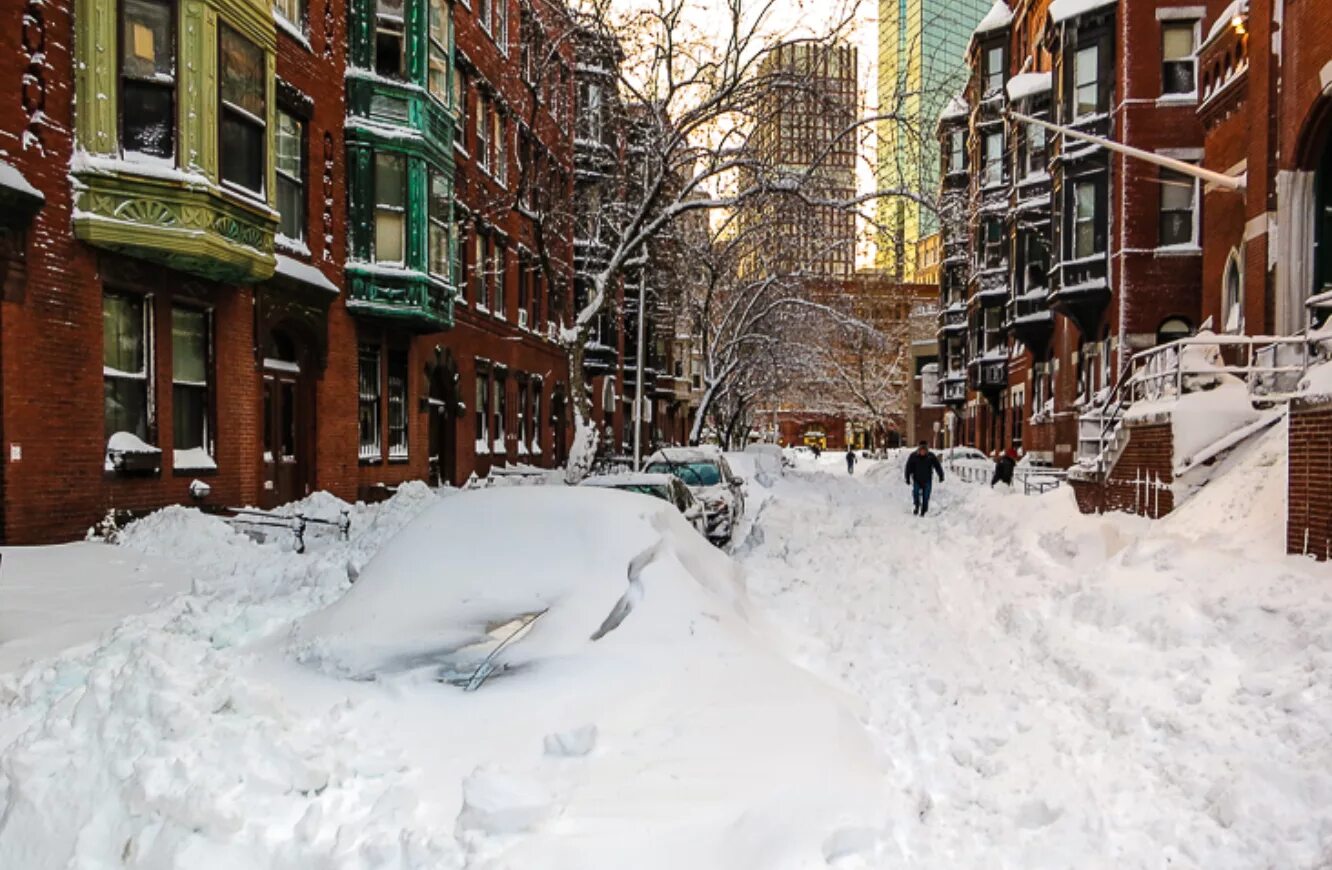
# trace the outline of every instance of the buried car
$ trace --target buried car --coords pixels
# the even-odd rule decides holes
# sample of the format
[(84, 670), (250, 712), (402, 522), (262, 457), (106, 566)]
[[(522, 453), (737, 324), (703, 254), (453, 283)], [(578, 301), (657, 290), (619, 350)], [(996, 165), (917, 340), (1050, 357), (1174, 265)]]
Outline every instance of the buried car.
[[(660, 501), (593, 486), (483, 490), (442, 498), (384, 546), (342, 598), (299, 622), (283, 647), (300, 664), (286, 672), (313, 718), (354, 700), (356, 721), (384, 724), (372, 733), (387, 758), (407, 758), (410, 789), (376, 804), (382, 828), (405, 841), (458, 839), (469, 855), (484, 854), (487, 866), (607, 869), (631, 865), (642, 870), (762, 867), (783, 870), (826, 865), (828, 854), (869, 861), (876, 821), (884, 816), (880, 769), (865, 732), (834, 691), (781, 656), (765, 620), (751, 618), (740, 566), (697, 535), (674, 507)], [(362, 790), (344, 790), (338, 800), (361, 800)]]
[(681, 479), (694, 493), (703, 504), (708, 516), (708, 538), (721, 545), (729, 543), (736, 527), (743, 516), (745, 505), (743, 479), (734, 474), (721, 451), (714, 447), (663, 448), (647, 458), (645, 472), (671, 474)]
[(704, 536), (708, 536), (708, 515), (703, 505), (694, 495), (691, 489), (679, 478), (672, 474), (638, 473), (596, 475), (582, 481), (580, 485), (611, 489), (654, 497), (674, 505), (684, 518)]

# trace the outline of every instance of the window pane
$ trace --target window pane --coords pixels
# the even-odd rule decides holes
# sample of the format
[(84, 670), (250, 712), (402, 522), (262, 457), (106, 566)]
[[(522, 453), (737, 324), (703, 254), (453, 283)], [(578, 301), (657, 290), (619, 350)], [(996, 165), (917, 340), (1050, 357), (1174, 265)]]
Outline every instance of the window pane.
[(172, 359), (173, 381), (201, 385), (207, 383), (207, 314), (202, 311), (183, 308), (172, 308)]
[(275, 156), (277, 171), (285, 173), (299, 182), (304, 180), (302, 145), (303, 122), (279, 110), (276, 117), (277, 123), (275, 142), (276, 150)]
[(375, 158), (375, 194), (377, 206), (400, 208), (404, 207), (405, 183), (405, 169), (403, 157), (397, 155), (378, 153)]
[(147, 425), (147, 397), (146, 380), (131, 380), (108, 377), (104, 379), (104, 408), (105, 432), (108, 437), (116, 432), (130, 432), (146, 442), (148, 438)]
[(1193, 38), (1194, 30), (1193, 23), (1179, 25), (1166, 25), (1163, 29), (1163, 57), (1165, 61), (1186, 59), (1191, 58), (1194, 52)]
[(279, 175), (277, 180), (278, 206), (280, 217), (279, 232), (287, 238), (298, 241), (303, 240), (305, 235), (304, 196), (302, 187), (284, 175)]
[(394, 353), (390, 357), (388, 373), (388, 387), (387, 400), (388, 406), (389, 452), (390, 456), (401, 457), (408, 455), (407, 374), (407, 359), (405, 354)]
[(221, 120), (221, 140), (220, 169), (222, 179), (257, 193), (264, 190), (264, 127), (243, 114), (224, 107)]
[(1096, 83), (1097, 78), (1098, 51), (1096, 45), (1078, 50), (1075, 62), (1075, 83), (1079, 86)]
[(171, 8), (168, 4), (151, 0), (124, 0), (122, 40), (122, 73), (127, 77), (167, 83), (174, 81), (175, 66)]
[(375, 216), (375, 259), (382, 262), (403, 262), (405, 254), (405, 160), (400, 156), (380, 153), (376, 155), (375, 174), (376, 211)]
[(176, 450), (183, 450), (205, 447), (207, 403), (207, 388), (176, 384), (173, 388), (173, 445)]
[(358, 391), (358, 403), (359, 455), (363, 458), (372, 458), (381, 456), (379, 419), (380, 399), (380, 371), (379, 364), (380, 356), (378, 347), (362, 345), (359, 350)]
[(1187, 210), (1191, 211), (1193, 207), (1194, 185), (1193, 179), (1180, 173), (1161, 171), (1161, 210)]
[(170, 159), (174, 152), (174, 87), (127, 80), (123, 82), (122, 131), (123, 147), (126, 152), (146, 154)]
[(123, 373), (146, 375), (144, 360), (144, 327), (142, 298), (124, 295), (103, 295), (103, 308), (104, 367)]
[(303, 23), (303, 0), (275, 0), (275, 8), (278, 13), (289, 22), (299, 25)]
[(265, 118), (265, 59), (263, 50), (224, 25), (220, 31), (219, 85), (222, 100), (242, 109), (261, 121)]

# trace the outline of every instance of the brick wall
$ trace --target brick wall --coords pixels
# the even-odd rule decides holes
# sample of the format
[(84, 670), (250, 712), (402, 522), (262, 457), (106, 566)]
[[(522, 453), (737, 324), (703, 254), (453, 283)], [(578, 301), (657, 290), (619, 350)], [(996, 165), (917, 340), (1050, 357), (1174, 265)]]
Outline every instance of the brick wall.
[(1288, 441), (1288, 483), (1287, 552), (1297, 554), (1307, 553), (1322, 561), (1332, 557), (1332, 402), (1298, 402), (1291, 407)]
[(1080, 511), (1085, 514), (1121, 511), (1156, 519), (1168, 514), (1174, 507), (1172, 485), (1173, 479), (1173, 444), (1172, 425), (1169, 421), (1128, 427), (1129, 439), (1123, 452), (1104, 481), (1078, 480), (1071, 481)]

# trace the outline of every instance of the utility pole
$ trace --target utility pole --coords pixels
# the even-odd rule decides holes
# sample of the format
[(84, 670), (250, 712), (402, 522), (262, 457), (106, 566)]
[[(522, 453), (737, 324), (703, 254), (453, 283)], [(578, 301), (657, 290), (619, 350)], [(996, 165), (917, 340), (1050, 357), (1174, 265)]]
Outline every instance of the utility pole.
[(633, 412), (634, 431), (633, 444), (633, 463), (635, 472), (641, 470), (642, 454), (642, 434), (644, 391), (644, 365), (646, 264), (639, 271), (638, 305), (636, 331), (637, 336), (635, 369), (636, 373), (635, 401)]

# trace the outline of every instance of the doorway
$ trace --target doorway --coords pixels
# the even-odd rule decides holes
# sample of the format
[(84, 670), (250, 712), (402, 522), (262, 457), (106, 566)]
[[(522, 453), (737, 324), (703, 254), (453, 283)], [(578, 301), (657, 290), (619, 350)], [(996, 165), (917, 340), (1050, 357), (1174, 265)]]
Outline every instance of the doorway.
[(262, 367), (263, 389), (263, 507), (270, 508), (310, 495), (314, 487), (313, 471), (314, 395), (308, 355), (292, 335), (276, 328), (270, 335)]
[(432, 486), (460, 485), (457, 474), (457, 421), (459, 414), (458, 376), (456, 365), (450, 353), (445, 350), (441, 355), (437, 349), (437, 360), (428, 366), (427, 374), (429, 386), (429, 436), (428, 441), (430, 482)]

